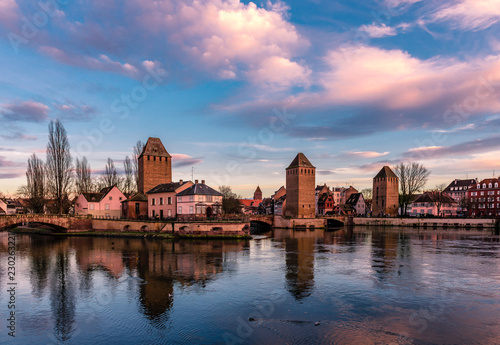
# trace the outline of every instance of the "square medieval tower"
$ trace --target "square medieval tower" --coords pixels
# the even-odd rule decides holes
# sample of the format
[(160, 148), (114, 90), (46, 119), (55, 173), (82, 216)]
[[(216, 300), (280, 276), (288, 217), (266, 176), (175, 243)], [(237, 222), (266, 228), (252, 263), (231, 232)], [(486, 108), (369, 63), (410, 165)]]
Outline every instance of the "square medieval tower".
[(296, 218), (315, 218), (315, 168), (309, 161), (303, 153), (299, 153), (286, 170), (286, 205), (285, 216)]
[(159, 138), (152, 138), (150, 137), (138, 159), (139, 181), (138, 189), (140, 193), (145, 193), (160, 184), (168, 183), (172, 183), (172, 177), (171, 156), (167, 151)]
[(389, 215), (394, 216), (398, 216), (399, 200), (399, 179), (388, 166), (384, 166), (378, 174), (373, 179), (373, 189), (372, 212), (373, 216)]

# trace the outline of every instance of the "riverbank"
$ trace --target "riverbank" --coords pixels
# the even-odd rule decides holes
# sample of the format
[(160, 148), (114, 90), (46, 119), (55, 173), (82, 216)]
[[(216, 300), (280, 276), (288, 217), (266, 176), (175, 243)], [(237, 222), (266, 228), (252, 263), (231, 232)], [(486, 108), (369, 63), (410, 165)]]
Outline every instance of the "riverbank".
[(378, 218), (356, 217), (351, 219), (354, 226), (380, 226), (384, 227), (388, 226), (397, 227), (431, 228), (460, 228), (469, 229), (473, 228), (478, 229), (494, 229), (499, 226), (499, 219), (486, 219), (478, 218), (474, 219), (464, 218)]
[(145, 238), (168, 239), (232, 239), (230, 240), (238, 239), (242, 239), (246, 240), (253, 238), (249, 235), (208, 235), (186, 234), (159, 233), (153, 232), (139, 232), (107, 231), (75, 231), (63, 233), (58, 233), (48, 229), (40, 228), (18, 227), (8, 231), (13, 233), (46, 235), (62, 237), (69, 236), (77, 236), (106, 237), (129, 238)]

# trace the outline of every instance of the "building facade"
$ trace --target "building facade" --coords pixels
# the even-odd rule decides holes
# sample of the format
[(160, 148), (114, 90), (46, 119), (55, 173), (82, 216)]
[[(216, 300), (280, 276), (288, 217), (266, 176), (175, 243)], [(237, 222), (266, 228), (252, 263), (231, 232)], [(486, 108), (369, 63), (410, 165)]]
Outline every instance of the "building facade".
[(454, 199), (443, 193), (435, 192), (425, 192), (417, 197), (409, 206), (408, 211), (409, 216), (441, 216), (448, 217), (457, 216), (458, 204)]
[(131, 219), (135, 220), (148, 218), (148, 200), (147, 195), (140, 193), (136, 193), (126, 200), (122, 201), (122, 218), (127, 219)]
[(144, 147), (142, 152), (138, 158), (138, 163), (139, 183), (138, 187), (139, 193), (145, 193), (160, 184), (171, 183), (172, 181), (172, 169), (171, 156), (167, 151), (159, 138), (152, 138), (150, 137)]
[(195, 180), (195, 184), (182, 191), (177, 194), (177, 212), (178, 216), (184, 216), (188, 215), (204, 217), (210, 217), (222, 215), (222, 205), (223, 195), (217, 191), (205, 184), (204, 180), (201, 183)]
[(468, 211), (467, 206), (467, 191), (472, 188), (475, 188), (477, 184), (477, 179), (470, 179), (462, 180), (456, 179), (448, 185), (443, 192), (446, 195), (452, 198), (457, 202), (458, 206), (458, 212), (465, 213)]
[(468, 189), (467, 194), (468, 210), (469, 216), (476, 217), (496, 217), (500, 216), (500, 178), (493, 178), (489, 179), (485, 179), (478, 183), (472, 188)]
[(384, 166), (380, 171), (373, 179), (373, 187), (372, 212), (373, 216), (382, 216), (386, 215), (393, 216), (398, 216), (399, 200), (399, 179), (388, 166)]
[(174, 182), (163, 184), (156, 186), (147, 192), (149, 217), (162, 219), (169, 218), (176, 218), (177, 214), (177, 194), (192, 186), (194, 182), (181, 180), (178, 182)]
[(91, 215), (95, 218), (120, 219), (122, 212), (122, 201), (126, 200), (125, 195), (115, 186), (102, 189), (99, 193), (81, 193), (77, 198), (75, 202), (75, 215)]
[(362, 193), (352, 193), (346, 203), (347, 205), (351, 205), (354, 209), (356, 215), (365, 216), (367, 213), (367, 209), (366, 205), (365, 200)]
[(291, 163), (286, 170), (286, 201), (285, 216), (296, 218), (315, 218), (315, 203), (315, 172), (316, 168), (312, 165), (303, 153), (299, 153)]

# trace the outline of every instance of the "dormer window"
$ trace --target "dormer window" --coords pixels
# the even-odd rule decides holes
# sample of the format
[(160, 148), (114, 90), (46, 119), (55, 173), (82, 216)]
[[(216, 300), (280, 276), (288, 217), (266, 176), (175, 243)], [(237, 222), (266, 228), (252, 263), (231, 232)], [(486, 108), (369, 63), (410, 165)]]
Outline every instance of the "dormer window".
[(498, 183), (495, 183), (495, 188), (498, 188)]
[(487, 188), (486, 187), (486, 184), (484, 182), (483, 184), (483, 189)]
[(488, 188), (492, 188), (492, 183), (489, 183)]

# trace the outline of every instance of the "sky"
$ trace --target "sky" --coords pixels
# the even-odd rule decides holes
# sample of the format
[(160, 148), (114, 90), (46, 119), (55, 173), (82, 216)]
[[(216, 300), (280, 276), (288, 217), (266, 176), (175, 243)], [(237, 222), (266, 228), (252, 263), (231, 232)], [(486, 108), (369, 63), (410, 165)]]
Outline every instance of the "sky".
[(59, 119), (67, 130), (73, 158), (86, 156), (96, 177), (103, 169), (109, 156), (122, 171), (122, 163), (137, 141), (158, 136), (173, 158), (173, 180), (203, 179), (211, 186), (228, 185), (244, 197), (251, 197), (258, 184), (266, 197), (285, 184), (285, 169), (298, 152), (303, 152), (317, 169), (316, 184), (370, 188), (374, 177), (382, 166), (415, 161), (424, 164), (431, 172), (427, 188), (459, 178), (487, 178), (500, 175), (500, 0), (340, 0), (263, 1), (211, 0), (129, 0), (125, 1), (47, 0), (0, 0), (0, 191), (10, 195), (26, 182), (25, 173), (28, 156), (35, 153), (44, 160), (49, 121)]

